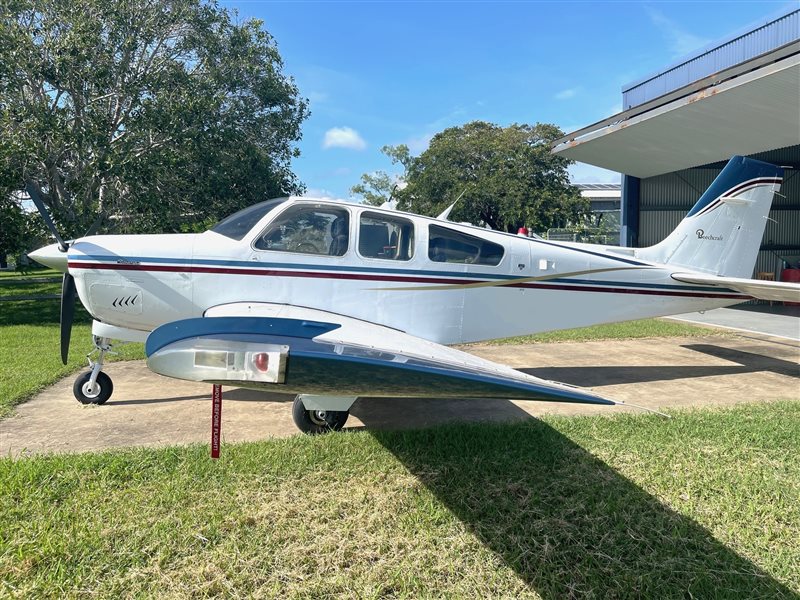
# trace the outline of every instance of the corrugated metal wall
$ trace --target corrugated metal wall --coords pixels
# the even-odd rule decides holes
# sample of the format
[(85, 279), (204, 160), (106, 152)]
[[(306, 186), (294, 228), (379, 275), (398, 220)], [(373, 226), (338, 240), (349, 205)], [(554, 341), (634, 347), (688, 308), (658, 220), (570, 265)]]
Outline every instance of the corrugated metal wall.
[(623, 106), (626, 110), (695, 82), (703, 78), (756, 57), (800, 39), (800, 9), (788, 13), (765, 25), (731, 39), (713, 48), (707, 50), (660, 72), (623, 88)]
[[(721, 170), (725, 164), (717, 164), (709, 166), (689, 169), (641, 180), (639, 246), (643, 247), (652, 245), (664, 239), (680, 222)], [(774, 271), (776, 278), (780, 276), (781, 262), (775, 254), (785, 257), (794, 264), (800, 262), (800, 145), (752, 155), (753, 158), (781, 165), (792, 165), (794, 169), (786, 170), (780, 192), (784, 197), (776, 195), (762, 242), (762, 250), (759, 254), (755, 271)]]

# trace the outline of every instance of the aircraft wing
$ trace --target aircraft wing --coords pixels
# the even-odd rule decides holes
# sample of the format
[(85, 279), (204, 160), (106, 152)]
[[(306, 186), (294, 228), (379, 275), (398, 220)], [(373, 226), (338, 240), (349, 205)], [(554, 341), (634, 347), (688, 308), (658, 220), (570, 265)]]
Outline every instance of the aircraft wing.
[(758, 299), (776, 301), (800, 302), (800, 284), (792, 283), (717, 276), (708, 274), (681, 272), (671, 274), (673, 279), (681, 282), (721, 287), (743, 293)]
[(149, 336), (146, 345), (149, 368), (157, 373), (175, 378), (292, 393), (336, 396), (497, 398), (543, 400), (611, 405), (620, 403), (602, 397), (586, 389), (537, 378), (505, 366), (383, 326), (323, 311), (293, 306), (258, 303), (235, 303), (209, 309), (204, 317), (171, 322), (156, 329)]

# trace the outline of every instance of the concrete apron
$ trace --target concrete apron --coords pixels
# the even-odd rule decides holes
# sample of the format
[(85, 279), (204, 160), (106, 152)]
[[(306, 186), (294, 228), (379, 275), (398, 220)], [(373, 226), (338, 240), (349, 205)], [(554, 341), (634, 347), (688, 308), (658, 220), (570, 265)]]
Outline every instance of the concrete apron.
[[(503, 346), (473, 345), (466, 347), (469, 352), (522, 370), (535, 376), (593, 388), (607, 397), (653, 408), (695, 407), (781, 399), (800, 399), (800, 344), (759, 336), (739, 335), (728, 337), (678, 338)], [(16, 415), (0, 422), (0, 454), (5, 456), (47, 452), (78, 452), (120, 447), (210, 443), (211, 386), (168, 379), (151, 373), (141, 361), (110, 364), (107, 371), (114, 381), (115, 393), (105, 406), (82, 406), (72, 397), (73, 374), (17, 408)], [(354, 405), (346, 428), (393, 429), (425, 427), (448, 422), (503, 421), (525, 419), (545, 414), (572, 415), (613, 415), (637, 409), (542, 402), (494, 400), (378, 399), (362, 398)], [(222, 442), (250, 441), (297, 434), (291, 418), (291, 396), (225, 387), (222, 418)]]

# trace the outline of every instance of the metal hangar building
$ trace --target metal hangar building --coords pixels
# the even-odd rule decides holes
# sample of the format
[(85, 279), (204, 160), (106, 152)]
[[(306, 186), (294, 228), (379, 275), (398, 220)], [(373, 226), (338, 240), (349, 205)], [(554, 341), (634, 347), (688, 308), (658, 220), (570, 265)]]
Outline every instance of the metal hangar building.
[(733, 154), (744, 155), (786, 167), (783, 186), (773, 202), (755, 272), (773, 272), (778, 280), (785, 260), (794, 267), (800, 260), (800, 8), (790, 8), (683, 58), (659, 71), (623, 87), (623, 112), (569, 134), (554, 143), (552, 151), (568, 158), (622, 173), (620, 245), (645, 247), (659, 242), (673, 230)]

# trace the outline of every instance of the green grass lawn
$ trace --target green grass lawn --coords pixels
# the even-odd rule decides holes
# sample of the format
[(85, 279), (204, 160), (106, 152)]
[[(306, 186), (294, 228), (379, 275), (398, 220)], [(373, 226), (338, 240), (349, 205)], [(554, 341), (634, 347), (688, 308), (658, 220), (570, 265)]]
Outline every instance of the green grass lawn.
[(15, 285), (0, 285), (0, 300), (21, 296), (27, 296), (53, 294), (61, 294), (61, 282), (26, 282), (22, 283), (15, 283)]
[[(220, 462), (208, 459), (208, 445), (0, 460), (0, 597), (39, 598), (188, 597), (446, 597), (567, 598), (571, 597), (800, 598), (800, 402), (779, 403), (679, 412), (670, 420), (648, 415), (532, 420), (511, 424), (455, 425), (411, 432), (362, 431), (224, 446)], [(89, 316), (79, 308), (67, 367), (59, 364), (58, 300), (0, 301), (0, 415), (7, 415), (17, 403), (80, 366), (89, 347)], [(700, 335), (717, 332), (669, 321), (649, 320), (502, 341), (517, 342)], [(141, 345), (124, 346), (124, 359), (142, 356)]]
[[(0, 378), (0, 418), (6, 417), (13, 412), (13, 407), (29, 398), (39, 391), (82, 367), (87, 367), (86, 354), (92, 349), (90, 325), (83, 323), (75, 325), (72, 332), (68, 365), (62, 365), (60, 355), (60, 338), (59, 327), (57, 323), (34, 325), (12, 325), (0, 327)], [(144, 358), (143, 344), (129, 344), (115, 347), (116, 356), (109, 356), (108, 361)], [(0, 303), (0, 309), (5, 307)]]
[(548, 332), (539, 334), (506, 338), (489, 342), (491, 344), (510, 344), (543, 343), (613, 339), (633, 339), (657, 337), (699, 337), (711, 335), (732, 335), (724, 330), (696, 326), (677, 321), (661, 319), (645, 319), (639, 320)]
[(800, 591), (800, 402), (777, 403), (675, 413), (673, 420), (649, 416), (551, 418), (510, 424), (456, 425), (411, 432), (366, 431), (223, 446), (221, 460), (210, 460), (207, 446), (0, 460), (0, 593), (26, 598), (118, 597), (448, 598), (796, 598)]
[[(87, 365), (86, 355), (92, 348), (90, 318), (78, 302), (70, 346), (69, 362), (66, 366), (61, 363), (59, 319), (60, 303), (59, 299), (33, 299), (22, 301), (0, 301), (0, 380), (0, 419), (12, 413), (14, 406), (26, 400), (45, 387), (65, 376)], [(60, 294), (61, 283), (29, 283), (30, 279), (42, 276), (40, 272), (35, 272), (13, 284), (0, 286), (0, 297), (40, 294)], [(114, 348), (120, 355), (109, 357), (109, 360), (144, 358), (143, 344), (128, 344)]]
[(36, 267), (27, 270), (24, 274), (18, 271), (13, 270), (9, 271), (0, 271), (0, 280), (7, 279), (18, 279), (28, 277), (61, 277), (62, 273), (54, 269), (46, 268), (40, 268)]

